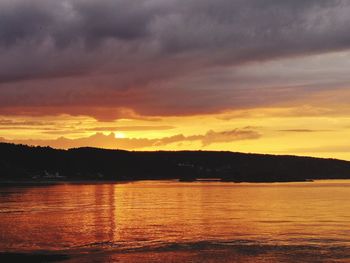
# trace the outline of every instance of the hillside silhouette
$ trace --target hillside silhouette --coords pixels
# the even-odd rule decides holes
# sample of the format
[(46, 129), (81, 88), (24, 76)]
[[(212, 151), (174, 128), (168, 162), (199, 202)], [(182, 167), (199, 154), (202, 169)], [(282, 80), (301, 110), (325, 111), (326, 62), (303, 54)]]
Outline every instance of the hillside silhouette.
[(350, 179), (350, 162), (340, 160), (305, 157), (236, 153), (232, 152), (196, 151), (177, 151), (137, 152), (91, 148), (81, 148), (65, 150), (60, 150), (47, 147), (37, 147), (4, 143), (0, 143), (0, 178), (1, 182), (10, 181), (41, 181), (50, 180), (54, 181), (95, 180), (117, 180), (122, 181), (141, 180), (176, 179), (190, 181), (199, 178), (219, 178), (224, 181), (247, 182), (278, 182), (299, 181), (319, 179)]

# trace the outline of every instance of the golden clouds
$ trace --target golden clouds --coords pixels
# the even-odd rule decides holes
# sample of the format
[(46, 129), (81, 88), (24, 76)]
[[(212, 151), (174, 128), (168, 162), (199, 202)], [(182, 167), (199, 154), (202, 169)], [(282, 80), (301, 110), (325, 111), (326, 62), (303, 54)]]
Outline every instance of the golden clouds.
[(36, 145), (47, 145), (58, 148), (66, 148), (86, 146), (132, 150), (219, 150), (279, 154), (290, 154), (350, 159), (350, 155), (348, 151), (348, 136), (350, 132), (350, 116), (344, 116), (333, 113), (329, 115), (319, 109), (308, 106), (297, 107), (265, 108), (226, 112), (216, 114), (179, 117), (156, 117), (152, 119), (123, 119), (112, 122), (97, 121), (92, 118), (80, 116), (74, 117), (67, 115), (54, 116), (42, 118), (34, 117), (29, 118), (23, 117), (0, 117), (0, 136), (3, 141)]
[(235, 129), (235, 130), (216, 132), (212, 130), (209, 131), (204, 134), (197, 135), (185, 136), (182, 134), (178, 134), (168, 137), (156, 138), (152, 139), (146, 138), (125, 138), (125, 134), (120, 132), (112, 133), (105, 135), (102, 133), (97, 133), (92, 136), (74, 139), (70, 139), (62, 137), (56, 139), (48, 140), (36, 139), (16, 140), (10, 141), (3, 138), (0, 141), (7, 142), (11, 142), (23, 144), (44, 146), (48, 145), (57, 148), (65, 148), (63, 149), (82, 147), (93, 147), (113, 149), (123, 149), (127, 150), (134, 149), (140, 149), (149, 148), (156, 149), (163, 146), (172, 148), (184, 142), (199, 142), (204, 146), (208, 146), (217, 143), (227, 143), (240, 140), (258, 139), (261, 136), (255, 131), (242, 129), (244, 130)]

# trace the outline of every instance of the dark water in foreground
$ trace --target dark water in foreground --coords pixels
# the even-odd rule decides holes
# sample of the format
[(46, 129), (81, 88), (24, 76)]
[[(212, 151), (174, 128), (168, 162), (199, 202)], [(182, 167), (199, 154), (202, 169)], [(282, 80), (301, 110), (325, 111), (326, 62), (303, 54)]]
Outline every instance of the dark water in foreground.
[(59, 185), (35, 187), (14, 187), (0, 188), (0, 252), (55, 254), (66, 254), (65, 262), (350, 262), (350, 181), (324, 181), (308, 183), (260, 184), (242, 184), (211, 182), (182, 183), (171, 181), (147, 181), (123, 184)]

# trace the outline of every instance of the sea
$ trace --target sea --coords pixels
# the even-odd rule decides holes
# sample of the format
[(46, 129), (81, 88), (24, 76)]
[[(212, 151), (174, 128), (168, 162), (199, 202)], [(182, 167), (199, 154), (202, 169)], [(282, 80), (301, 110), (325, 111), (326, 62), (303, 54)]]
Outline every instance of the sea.
[(286, 183), (255, 183), (209, 182), (147, 181), (103, 183), (63, 183), (51, 185), (18, 185), (0, 187), (0, 258), (10, 259), (15, 256), (24, 259), (40, 259), (44, 262), (189, 262), (270, 262), (350, 262), (350, 180), (324, 180), (322, 181)]

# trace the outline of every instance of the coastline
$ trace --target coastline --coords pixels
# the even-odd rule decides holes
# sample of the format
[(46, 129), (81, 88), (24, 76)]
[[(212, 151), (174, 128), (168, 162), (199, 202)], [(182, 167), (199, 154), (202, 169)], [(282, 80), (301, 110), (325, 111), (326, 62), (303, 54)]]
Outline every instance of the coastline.
[[(286, 181), (288, 180), (281, 181), (283, 180), (273, 181), (246, 181), (224, 180), (192, 180), (170, 179), (157, 179), (151, 180), (146, 180), (82, 180), (60, 181), (52, 181), (48, 180), (38, 181), (0, 181), (0, 187), (15, 186), (46, 186), (61, 185), (70, 184), (74, 185), (85, 184), (123, 184), (144, 181), (176, 181), (182, 183), (209, 183), (213, 182), (224, 183), (231, 183), (235, 184), (248, 183), (267, 184), (280, 183), (287, 183), (310, 182), (314, 182), (315, 180), (308, 179), (302, 180), (294, 180)], [(324, 179), (327, 180), (332, 180), (330, 179)]]
[(75, 184), (77, 185), (82, 184), (123, 184), (140, 181), (138, 180), (133, 181), (107, 180), (74, 180), (70, 181), (0, 181), (0, 187), (13, 186), (51, 186), (56, 185)]

